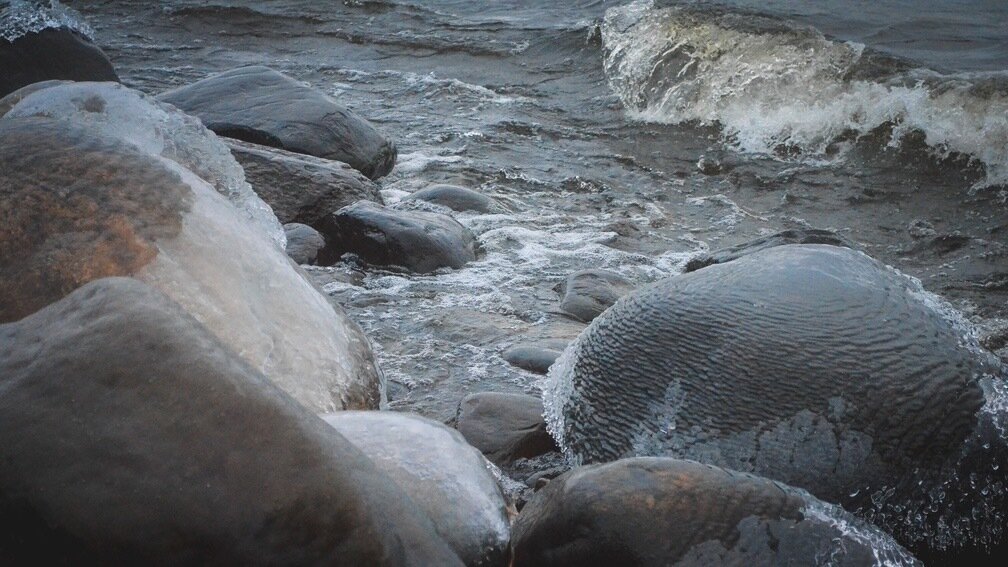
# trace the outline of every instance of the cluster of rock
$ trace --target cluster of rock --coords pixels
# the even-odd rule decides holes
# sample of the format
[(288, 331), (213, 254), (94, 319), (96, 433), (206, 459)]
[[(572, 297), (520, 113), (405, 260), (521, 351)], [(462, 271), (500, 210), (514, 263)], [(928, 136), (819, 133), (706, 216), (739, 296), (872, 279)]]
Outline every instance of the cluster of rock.
[(415, 415), (376, 411), (386, 403), (383, 375), (362, 330), (308, 281), (298, 264), (333, 263), (350, 254), (369, 264), (425, 273), (461, 267), (477, 257), (477, 239), (448, 212), (502, 212), (502, 205), (469, 189), (448, 185), (429, 186), (403, 200), (417, 207), (386, 207), (375, 183), (395, 166), (396, 146), (364, 119), (317, 90), (264, 66), (242, 67), (151, 98), (119, 84), (109, 61), (78, 29), (58, 26), (0, 38), (0, 238), (0, 557), (18, 562), (62, 563), (444, 565), (914, 565), (927, 560), (1003, 546), (1008, 502), (1004, 367), (980, 347), (956, 313), (913, 281), (859, 252), (851, 242), (827, 231), (790, 231), (694, 259), (684, 274), (637, 289), (619, 274), (598, 270), (576, 271), (560, 288), (560, 312), (589, 325), (577, 340), (515, 345), (503, 357), (520, 368), (546, 375), (542, 397), (484, 392), (462, 399), (452, 428)]

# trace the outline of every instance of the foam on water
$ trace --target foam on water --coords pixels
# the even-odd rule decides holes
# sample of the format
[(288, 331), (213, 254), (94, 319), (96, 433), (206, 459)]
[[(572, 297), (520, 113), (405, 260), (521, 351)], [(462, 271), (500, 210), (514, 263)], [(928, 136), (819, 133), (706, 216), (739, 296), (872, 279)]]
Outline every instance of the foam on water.
[(245, 179), (244, 171), (223, 143), (197, 119), (140, 92), (115, 83), (63, 83), (39, 90), (24, 97), (6, 114), (10, 117), (39, 115), (82, 123), (127, 141), (154, 155), (158, 155), (174, 161), (207, 181), (258, 226), (282, 249), (286, 246), (286, 236), (271, 208), (257, 196)]
[(933, 153), (942, 158), (959, 152), (984, 163), (987, 178), (977, 186), (1008, 184), (1008, 75), (1001, 73), (944, 75), (891, 59), (871, 58), (862, 44), (830, 40), (817, 30), (758, 15), (685, 8), (656, 8), (650, 0), (641, 0), (608, 11), (600, 30), (604, 46), (604, 63), (610, 86), (636, 120), (674, 124), (691, 122), (722, 127), (725, 140), (743, 151), (771, 155), (801, 155), (822, 158), (843, 149), (835, 143), (862, 135), (884, 126), (892, 126), (890, 144), (898, 145), (907, 133), (920, 132)]
[[(891, 536), (847, 512), (838, 506), (821, 501), (805, 493), (806, 504), (801, 513), (808, 519), (832, 526), (844, 536), (871, 549), (874, 557), (874, 565), (878, 567), (897, 567), (922, 565), (919, 561), (894, 541)], [(836, 543), (835, 555), (842, 555), (844, 552), (838, 539)], [(838, 564), (834, 561), (836, 557), (824, 558), (823, 565)]]
[(94, 33), (92, 29), (78, 12), (61, 4), (58, 0), (51, 0), (47, 2), (36, 0), (10, 0), (5, 2), (0, 2), (0, 38), (10, 42), (30, 33), (37, 33), (46, 29), (67, 28), (76, 32), (90, 39), (94, 37)]

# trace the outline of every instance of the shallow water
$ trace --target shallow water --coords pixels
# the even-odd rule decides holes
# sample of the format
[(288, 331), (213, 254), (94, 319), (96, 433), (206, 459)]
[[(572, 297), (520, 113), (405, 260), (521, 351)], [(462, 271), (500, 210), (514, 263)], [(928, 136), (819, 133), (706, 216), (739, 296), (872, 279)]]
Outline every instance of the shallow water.
[(153, 94), (241, 64), (266, 64), (313, 84), (370, 119), (399, 144), (400, 159), (393, 173), (380, 181), (388, 203), (433, 182), (466, 185), (499, 199), (509, 213), (456, 215), (480, 238), (481, 258), (460, 270), (420, 277), (345, 263), (309, 273), (358, 320), (374, 342), (390, 384), (390, 405), (447, 420), (464, 394), (480, 390), (536, 391), (539, 377), (509, 366), (500, 354), (514, 343), (574, 338), (584, 326), (559, 314), (556, 287), (571, 271), (588, 267), (613, 269), (640, 284), (678, 273), (691, 255), (790, 227), (833, 228), (863, 246), (866, 252), (912, 275), (990, 331), (988, 344), (1001, 349), (1008, 340), (1008, 172), (1008, 88), (1008, 5), (994, 1), (922, 4), (910, 1), (805, 3), (796, 1), (662, 4), (593, 1), (472, 3), (460, 1), (319, 3), (307, 0), (240, 2), (98, 0), (68, 3), (84, 15), (126, 84)]

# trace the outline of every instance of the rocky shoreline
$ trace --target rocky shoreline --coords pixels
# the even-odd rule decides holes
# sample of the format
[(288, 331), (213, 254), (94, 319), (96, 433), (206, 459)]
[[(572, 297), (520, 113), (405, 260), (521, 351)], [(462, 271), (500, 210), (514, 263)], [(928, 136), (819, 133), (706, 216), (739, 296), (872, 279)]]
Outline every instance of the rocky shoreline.
[(683, 274), (642, 287), (605, 269), (577, 270), (558, 289), (557, 311), (586, 326), (577, 339), (529, 342), (502, 354), (514, 366), (546, 376), (543, 396), (460, 391), (457, 415), (445, 425), (408, 412), (387, 411), (388, 386), (369, 338), (305, 268), (352, 261), (363, 271), (382, 268), (408, 275), (455, 270), (481, 258), (480, 239), (452, 215), (506, 210), (508, 205), (464, 186), (430, 185), (405, 197), (410, 207), (387, 207), (377, 183), (396, 164), (398, 147), (368, 120), (295, 78), (261, 65), (238, 67), (152, 97), (120, 84), (109, 59), (77, 29), (49, 26), (0, 45), (0, 330), (0, 556), (16, 563), (130, 564), (563, 565), (943, 565), (968, 557), (994, 564), (1008, 546), (1008, 447), (1004, 432), (1008, 370), (953, 308), (830, 230), (787, 231), (693, 258)]

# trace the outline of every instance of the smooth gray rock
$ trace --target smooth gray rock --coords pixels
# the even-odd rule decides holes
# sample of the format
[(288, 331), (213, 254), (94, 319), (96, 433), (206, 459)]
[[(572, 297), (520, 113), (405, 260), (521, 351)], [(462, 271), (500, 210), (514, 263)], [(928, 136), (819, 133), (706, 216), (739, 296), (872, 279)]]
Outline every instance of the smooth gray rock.
[(539, 346), (532, 344), (520, 344), (512, 347), (505, 351), (502, 356), (510, 364), (533, 373), (546, 374), (550, 367), (562, 353), (561, 349), (552, 348), (548, 346)]
[(214, 75), (187, 86), (163, 93), (158, 98), (200, 118), (208, 128), (223, 136), (347, 163), (372, 180), (386, 175), (393, 168), (397, 154), (396, 145), (378, 132), (372, 124), (323, 93), (275, 70), (262, 66), (246, 66)]
[[(692, 459), (785, 482), (865, 515), (916, 553), (925, 548), (981, 544), (1001, 537), (1005, 499), (1002, 470), (1008, 467), (1008, 449), (997, 424), (1006, 417), (1004, 394), (997, 387), (1008, 374), (997, 358), (981, 350), (963, 318), (911, 279), (855, 250), (829, 245), (783, 245), (657, 282), (623, 298), (591, 324), (552, 369), (542, 393), (550, 431), (575, 462), (605, 462), (628, 456), (653, 455)], [(955, 494), (956, 505), (938, 505), (939, 494)]]
[(684, 271), (689, 272), (711, 265), (729, 262), (751, 253), (762, 251), (773, 247), (791, 244), (822, 244), (857, 249), (859, 248), (846, 238), (830, 230), (818, 229), (789, 229), (734, 246), (726, 248), (692, 258), (687, 264)]
[(352, 411), (334, 413), (324, 417), (327, 422), (371, 459), (377, 467), (395, 481), (432, 521), (437, 532), (455, 551), (468, 567), (499, 566), (505, 563), (509, 538), (509, 520), (505, 500), (486, 459), (457, 432), (442, 424), (416, 415), (392, 412), (364, 412)]
[(487, 196), (467, 188), (446, 184), (436, 184), (417, 191), (405, 198), (411, 200), (422, 200), (446, 207), (458, 212), (469, 211), (484, 213), (501, 210), (503, 209), (496, 201)]
[(345, 163), (258, 145), (227, 138), (226, 143), (232, 154), (244, 170), (246, 179), (258, 195), (268, 204), (281, 223), (300, 223), (316, 227), (325, 216), (337, 210), (360, 200), (369, 200), (381, 204), (383, 202), (378, 186)]
[(613, 304), (621, 297), (634, 289), (634, 284), (620, 275), (606, 270), (587, 269), (572, 273), (565, 282), (563, 296), (560, 303), (560, 309), (574, 318), (583, 322), (589, 322), (600, 314)]
[(529, 395), (488, 392), (480, 392), (465, 397), (460, 403), (454, 426), (470, 444), (476, 448), (491, 461), (500, 466), (505, 466), (518, 458), (532, 458), (558, 449), (547, 431), (543, 415), (543, 407), (540, 399)]
[(0, 556), (12, 564), (285, 565), (459, 565), (454, 553), (436, 534), (430, 520), (390, 478), (381, 472), (362, 452), (240, 358), (177, 304), (151, 287), (131, 278), (104, 278), (86, 284), (59, 301), (18, 322), (0, 325), (0, 447)]
[(289, 257), (299, 264), (314, 264), (318, 253), (325, 245), (325, 239), (320, 233), (308, 225), (297, 223), (287, 223), (284, 227), (287, 243), (286, 251)]
[(921, 564), (883, 532), (850, 516), (836, 507), (767, 479), (688, 461), (656, 458), (637, 458), (575, 469), (547, 483), (523, 508), (513, 528), (513, 567), (548, 565), (556, 567), (631, 565), (645, 567), (734, 565), (822, 565), (827, 557), (829, 566), (866, 567), (877, 565), (909, 566)]
[(319, 254), (319, 264), (326, 265), (334, 263), (344, 254), (352, 252), (370, 264), (400, 266), (417, 273), (428, 273), (444, 267), (459, 268), (476, 258), (476, 239), (470, 231), (450, 216), (428, 212), (390, 209), (369, 201), (360, 201), (327, 216), (322, 222), (320, 230), (326, 239), (326, 248)]

